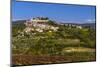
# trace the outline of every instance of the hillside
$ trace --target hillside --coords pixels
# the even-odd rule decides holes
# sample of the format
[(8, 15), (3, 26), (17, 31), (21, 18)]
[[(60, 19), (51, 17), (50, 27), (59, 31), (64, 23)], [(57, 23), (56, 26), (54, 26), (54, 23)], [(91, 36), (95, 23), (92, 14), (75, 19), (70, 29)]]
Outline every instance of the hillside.
[[(69, 26), (58, 24), (57, 25), (54, 21), (50, 21), (43, 23), (45, 22), (30, 22), (33, 20), (27, 22), (29, 23), (28, 26), (26, 22), (26, 26), (24, 21), (18, 22), (20, 21), (16, 21), (12, 26), (12, 49), (13, 59), (14, 65), (24, 64), (28, 64), (27, 62), (30, 61), (29, 64), (41, 64), (41, 63), (43, 64), (64, 62), (87, 61), (94, 61), (95, 59), (95, 51), (96, 45), (95, 41), (96, 37), (96, 33), (94, 29), (91, 29), (86, 27), (78, 28), (79, 25), (76, 25), (76, 27)], [(20, 60), (17, 58), (21, 57), (21, 59)], [(47, 58), (45, 61), (45, 57), (47, 57)], [(91, 25), (90, 23), (89, 25)], [(34, 58), (34, 62), (33, 60)]]
[(95, 23), (60, 23), (66, 25), (66, 24), (75, 25), (79, 25), (85, 28), (85, 27), (89, 28), (89, 27), (93, 29), (95, 29), (96, 25)]

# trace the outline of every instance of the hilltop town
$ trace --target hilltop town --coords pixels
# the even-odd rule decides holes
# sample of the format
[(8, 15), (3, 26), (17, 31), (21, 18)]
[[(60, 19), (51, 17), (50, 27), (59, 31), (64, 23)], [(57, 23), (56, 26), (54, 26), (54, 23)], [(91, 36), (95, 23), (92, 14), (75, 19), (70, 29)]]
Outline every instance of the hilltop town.
[[(58, 23), (55, 21), (49, 19), (51, 18), (45, 17), (35, 17), (37, 18), (32, 18), (28, 20), (13, 22), (12, 25), (12, 48), (13, 64), (34, 64), (55, 63), (63, 62), (67, 61), (66, 62), (85, 61), (94, 61), (95, 59), (95, 50), (96, 46), (95, 42), (95, 36), (94, 36), (96, 33), (94, 28), (95, 26), (92, 27), (88, 25), (77, 24), (73, 23)], [(18, 58), (21, 57), (21, 59)], [(34, 59), (31, 59), (32, 58)], [(45, 59), (46, 58), (48, 59)]]
[(23, 25), (24, 23), (25, 27), (23, 30), (24, 31), (18, 31), (23, 37), (25, 33), (27, 34), (32, 33), (36, 34), (36, 32), (41, 32), (39, 33), (46, 32), (57, 32), (58, 31), (60, 26), (65, 26), (70, 29), (74, 28), (78, 29), (82, 29), (82, 26), (81, 25), (73, 24), (69, 24), (59, 23), (61, 24), (56, 23), (48, 18), (49, 17), (35, 17), (37, 18), (32, 18), (25, 21), (24, 21)]
[(47, 18), (42, 18), (44, 17), (40, 18), (42, 17), (39, 17), (35, 18), (28, 20), (25, 22), (26, 28), (23, 30), (26, 32), (31, 32), (31, 31), (35, 32), (33, 31), (42, 32), (49, 30), (50, 32), (50, 30), (55, 31), (56, 31), (60, 28), (59, 27), (51, 25), (49, 23), (50, 20)]

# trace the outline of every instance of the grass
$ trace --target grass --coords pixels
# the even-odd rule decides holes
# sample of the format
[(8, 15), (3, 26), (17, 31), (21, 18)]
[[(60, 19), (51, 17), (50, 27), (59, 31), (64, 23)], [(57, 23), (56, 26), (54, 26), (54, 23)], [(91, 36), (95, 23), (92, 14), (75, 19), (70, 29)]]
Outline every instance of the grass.
[(84, 29), (75, 29), (77, 28), (70, 29), (66, 28), (68, 27), (63, 26), (59, 27), (61, 28), (56, 32), (48, 32), (46, 31), (42, 33), (36, 32), (35, 33), (37, 34), (31, 33), (28, 34), (24, 33), (25, 34), (24, 36), (20, 36), (20, 34), (18, 32), (19, 29), (13, 28), (14, 32), (12, 33), (14, 34), (12, 38), (12, 61), (13, 65), (21, 65), (38, 64), (44, 64), (59, 63), (72, 62), (95, 61), (96, 59), (95, 44), (96, 46), (95, 41), (95, 36), (92, 35), (95, 35), (95, 31), (92, 31), (88, 29), (82, 28)]
[[(15, 49), (13, 49), (12, 59), (13, 65), (22, 65), (37, 64), (45, 64), (58, 63), (77, 62), (90, 61), (94, 61), (96, 60), (95, 56), (96, 58), (95, 53), (95, 48), (91, 48), (81, 47), (80, 42), (80, 40), (78, 39), (53, 39), (43, 38), (39, 38), (37, 35), (37, 37), (33, 39), (34, 38), (28, 38), (16, 39), (16, 41), (14, 41), (14, 45), (16, 45), (19, 47)], [(27, 48), (25, 48), (26, 46)], [(27, 49), (27, 51), (25, 50)]]

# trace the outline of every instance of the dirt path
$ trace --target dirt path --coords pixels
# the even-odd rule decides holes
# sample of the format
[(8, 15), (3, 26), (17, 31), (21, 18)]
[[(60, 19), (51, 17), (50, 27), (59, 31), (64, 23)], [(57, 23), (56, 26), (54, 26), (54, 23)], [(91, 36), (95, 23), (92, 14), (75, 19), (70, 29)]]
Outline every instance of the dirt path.
[(97, 50), (90, 48), (78, 47), (68, 47), (66, 48), (62, 51), (69, 52), (95, 52)]

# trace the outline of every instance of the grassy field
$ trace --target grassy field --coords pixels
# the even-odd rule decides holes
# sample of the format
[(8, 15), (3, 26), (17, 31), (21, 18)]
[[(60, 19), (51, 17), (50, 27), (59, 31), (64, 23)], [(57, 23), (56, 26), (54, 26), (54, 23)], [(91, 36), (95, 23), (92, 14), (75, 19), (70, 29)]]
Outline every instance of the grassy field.
[[(22, 41), (20, 38), (20, 40), (18, 39), (17, 41), (17, 38), (15, 42), (14, 40), (14, 44), (18, 47), (16, 48), (14, 48), (12, 54), (13, 52), (12, 57), (13, 66), (14, 65), (21, 65), (36, 64), (46, 64), (59, 63), (76, 62), (91, 61), (95, 61), (96, 59), (95, 52), (96, 54), (95, 49), (95, 48), (84, 47), (81, 45), (80, 44), (80, 40), (78, 39), (46, 39), (48, 38), (44, 39), (38, 39), (38, 38), (37, 36), (35, 40), (35, 38), (31, 39), (32, 38), (26, 39), (22, 38)], [(18, 42), (20, 43), (17, 43)]]

